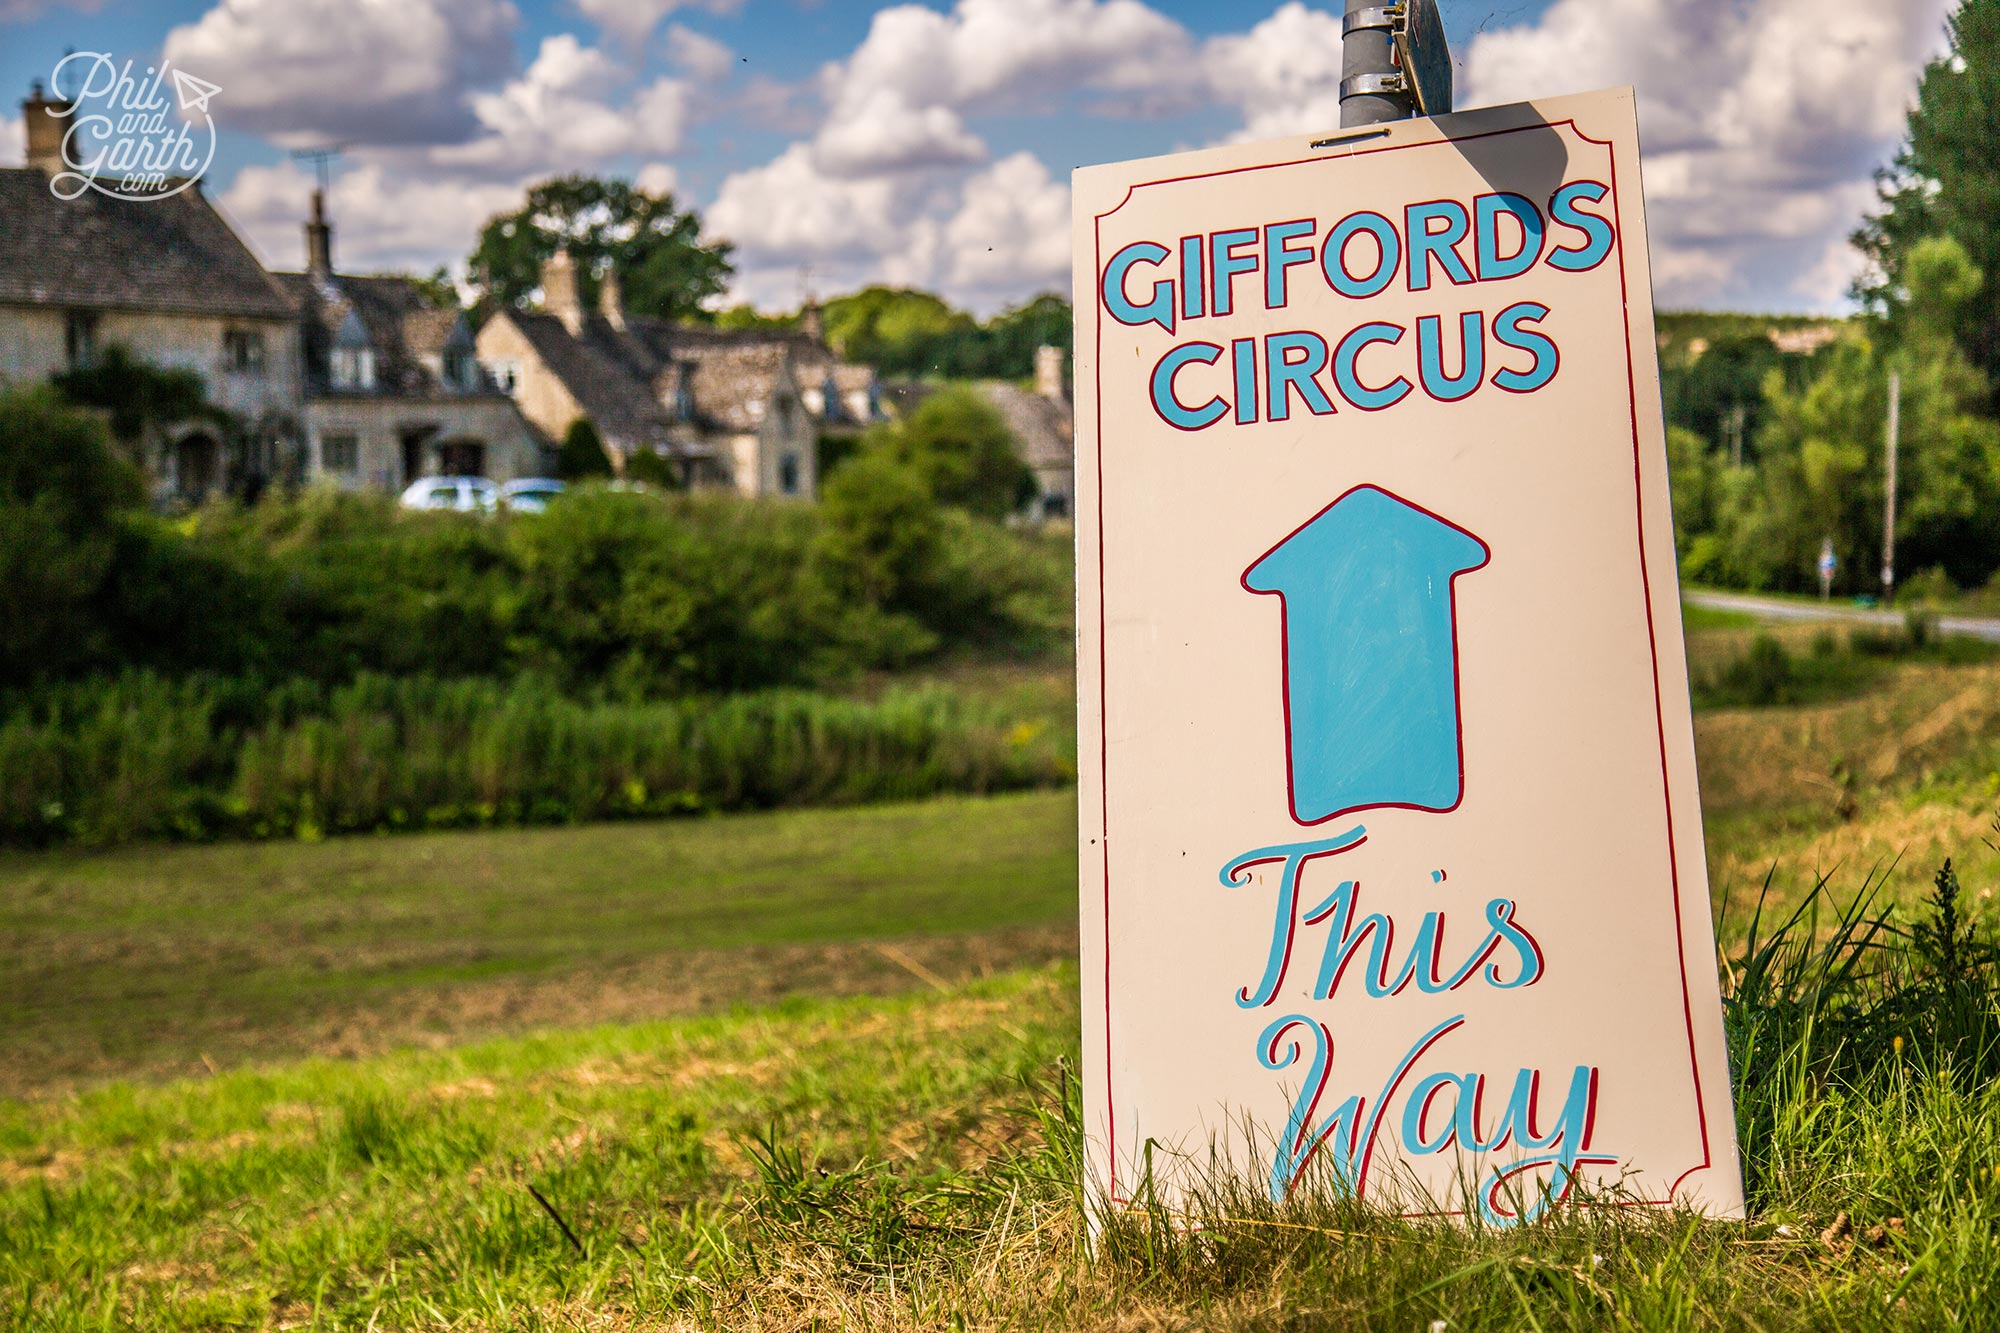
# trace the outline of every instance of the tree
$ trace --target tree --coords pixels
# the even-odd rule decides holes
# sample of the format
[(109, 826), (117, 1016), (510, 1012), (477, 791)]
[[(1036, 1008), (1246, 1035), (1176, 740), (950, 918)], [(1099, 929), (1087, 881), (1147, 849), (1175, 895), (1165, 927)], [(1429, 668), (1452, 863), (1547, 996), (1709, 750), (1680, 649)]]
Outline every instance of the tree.
[(939, 554), (940, 516), (926, 480), (918, 470), (883, 447), (864, 450), (826, 481), (820, 508), (825, 522), (818, 541), (819, 562), (838, 592), (878, 609), (911, 602), (911, 594), (928, 582)]
[(600, 434), (588, 417), (579, 417), (568, 426), (560, 445), (558, 456), (558, 471), (560, 479), (569, 482), (613, 476), (613, 468)]
[(577, 266), (581, 297), (593, 305), (604, 272), (616, 270), (625, 307), (632, 313), (666, 319), (703, 318), (702, 302), (722, 292), (734, 271), (727, 241), (702, 242), (700, 218), (691, 210), (681, 211), (670, 193), (653, 195), (623, 180), (570, 176), (550, 180), (530, 188), (523, 208), (487, 221), (468, 265), (484, 306), (522, 306), (540, 284), (541, 265), (565, 245)]
[(829, 345), (846, 359), (870, 364), (885, 375), (959, 375), (978, 372), (967, 368), (976, 356), (981, 332), (973, 318), (932, 294), (913, 290), (874, 286), (827, 302), (822, 313)]
[(137, 471), (115, 454), (100, 422), (45, 387), (0, 393), (0, 621), (7, 629), (0, 637), (0, 680), (10, 684), (69, 673), (103, 653), (108, 643), (102, 604), (116, 567), (125, 514), (140, 505), (144, 491)]
[(747, 304), (739, 304), (719, 311), (714, 318), (715, 325), (720, 329), (774, 333), (785, 333), (797, 331), (801, 325), (798, 313), (766, 314)]
[(982, 327), (986, 335), (985, 363), (980, 373), (997, 378), (1020, 379), (1034, 374), (1036, 353), (1041, 346), (1055, 346), (1068, 355), (1073, 349), (1073, 313), (1068, 300), (1051, 293), (1045, 293), (1020, 306), (1009, 308), (994, 316)]
[(1036, 483), (1032, 471), (1019, 459), (1014, 438), (999, 414), (977, 390), (961, 385), (935, 392), (904, 420), (877, 429), (879, 437), (872, 445), (888, 451), (922, 478), (936, 502), (997, 520), (1017, 511), (1035, 497)]
[(1889, 375), (1899, 375), (1902, 387), (1898, 501), (1898, 564), (1907, 570), (1940, 566), (1960, 585), (1982, 584), (2000, 565), (2000, 539), (1989, 516), (2000, 510), (2000, 426), (1982, 415), (1989, 383), (1954, 341), (1952, 332), (1981, 286), (1980, 276), (1957, 241), (1935, 237), (1912, 244), (1904, 258), (1899, 343), (1889, 349), (1857, 332), (1830, 349), (1820, 376), (1801, 390), (1790, 391), (1776, 371), (1766, 381), (1766, 423), (1759, 440), (1760, 503), (1739, 509), (1729, 543), (1732, 563), (1751, 583), (1807, 589), (1821, 541), (1831, 538), (1841, 565), (1840, 586), (1859, 591), (1875, 587), (1883, 534), (1885, 435)]
[(72, 404), (106, 411), (114, 436), (130, 450), (142, 443), (148, 435), (170, 425), (200, 419), (227, 427), (229, 414), (208, 402), (206, 381), (195, 370), (161, 369), (137, 357), (121, 344), (107, 345), (89, 365), (55, 374), (51, 382)]
[[(1911, 253), (1923, 239), (1942, 235), (1958, 242), (1977, 272), (2000, 275), (2000, 0), (1966, 0), (1948, 20), (1949, 50), (1925, 69), (1908, 123), (1908, 137), (1891, 166), (1877, 175), (1881, 208), (1854, 237), (1871, 264), (1854, 291), (1867, 307), (1900, 323)], [(2000, 303), (1965, 303), (1953, 320), (1953, 333), (1975, 367), (1992, 381), (2000, 369)]]
[(1768, 374), (1786, 361), (1768, 336), (1752, 334), (1720, 338), (1690, 363), (1663, 368), (1662, 387), (1668, 421), (1719, 445), (1727, 439), (1740, 409), (1746, 451), (1762, 421), (1763, 385)]

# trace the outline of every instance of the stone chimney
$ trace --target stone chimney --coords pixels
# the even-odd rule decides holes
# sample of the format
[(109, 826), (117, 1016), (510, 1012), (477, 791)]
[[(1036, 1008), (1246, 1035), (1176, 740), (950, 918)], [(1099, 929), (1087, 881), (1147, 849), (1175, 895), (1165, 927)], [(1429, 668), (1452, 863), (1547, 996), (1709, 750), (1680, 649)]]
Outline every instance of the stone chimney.
[(622, 332), (627, 328), (625, 308), (622, 297), (622, 287), (615, 266), (607, 266), (599, 287), (599, 312), (612, 327)]
[(809, 296), (806, 300), (801, 312), (800, 327), (804, 334), (815, 342), (824, 344), (825, 338), (824, 320), (820, 305), (816, 299)]
[(1058, 347), (1045, 345), (1037, 348), (1035, 362), (1036, 391), (1040, 396), (1057, 401), (1066, 401), (1069, 397), (1067, 378), (1065, 371), (1065, 353)]
[(563, 245), (541, 268), (544, 311), (558, 318), (573, 337), (581, 334), (584, 321), (575, 263)]
[(60, 98), (45, 98), (42, 84), (38, 80), (31, 85), (30, 95), (22, 104), (26, 149), (26, 165), (52, 177), (67, 169), (62, 153), (63, 141), (72, 121), (57, 113), (67, 112), (69, 104)]
[(333, 269), (331, 256), (332, 228), (326, 216), (324, 194), (322, 190), (316, 188), (311, 195), (311, 214), (304, 227), (308, 274), (318, 278), (332, 277)]

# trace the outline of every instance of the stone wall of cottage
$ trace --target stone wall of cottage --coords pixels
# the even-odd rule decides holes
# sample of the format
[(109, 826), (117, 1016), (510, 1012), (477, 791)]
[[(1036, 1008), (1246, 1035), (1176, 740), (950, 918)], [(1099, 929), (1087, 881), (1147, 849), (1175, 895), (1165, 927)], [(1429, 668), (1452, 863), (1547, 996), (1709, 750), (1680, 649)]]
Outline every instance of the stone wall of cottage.
[[(95, 348), (121, 343), (141, 359), (164, 368), (193, 370), (204, 378), (210, 400), (253, 423), (268, 416), (295, 417), (302, 394), (302, 349), (297, 326), (289, 321), (238, 319), (107, 310), (95, 313), (92, 341)], [(40, 382), (68, 368), (68, 311), (58, 307), (0, 306), (0, 382)], [(232, 370), (225, 356), (225, 334), (232, 330), (262, 335), (262, 367), (254, 371)]]
[[(306, 413), (308, 481), (351, 489), (400, 491), (418, 477), (444, 474), (465, 465), (446, 445), (480, 445), (478, 473), (496, 482), (548, 475), (549, 467), (541, 441), (526, 426), (510, 401), (500, 398), (440, 399), (420, 402), (407, 399), (374, 399), (357, 395), (319, 397), (308, 402)], [(414, 445), (406, 458), (405, 441)]]

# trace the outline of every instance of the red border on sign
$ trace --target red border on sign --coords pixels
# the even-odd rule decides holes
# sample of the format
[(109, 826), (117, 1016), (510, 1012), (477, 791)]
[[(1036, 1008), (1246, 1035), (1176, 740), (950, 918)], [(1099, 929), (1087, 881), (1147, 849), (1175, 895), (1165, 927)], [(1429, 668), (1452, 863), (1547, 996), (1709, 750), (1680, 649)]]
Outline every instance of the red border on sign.
[(1122, 209), (1140, 189), (1318, 163), (1333, 163), (1359, 157), (1565, 127), (1584, 142), (1610, 149), (1611, 218), (1616, 221), (1621, 299), (1624, 318), (1634, 474), (1635, 526), (1651, 659), (1674, 918), (1691, 1076), (1703, 1149), (1703, 1161), (1679, 1174), (1662, 1198), (1631, 1201), (1634, 1206), (1669, 1206), (1687, 1178), (1713, 1166), (1713, 1153), (1692, 1016), (1670, 768), (1667, 754), (1656, 623), (1645, 539), (1645, 488), (1629, 305), (1630, 286), (1616, 144), (1589, 137), (1570, 118), (1465, 136), (1349, 151), (1134, 183), (1115, 207), (1094, 216), (1093, 297), (1095, 329), (1096, 424), (1100, 794), (1100, 844), (1103, 863), (1105, 1054), (1105, 1118), (1109, 1164), (1108, 1195), (1114, 1206), (1132, 1203), (1119, 1194), (1111, 1012), (1111, 846), (1110, 842), (1107, 683), (1108, 676), (1107, 603), (1104, 581), (1105, 539), (1103, 465), (1104, 399), (1102, 377), (1105, 313), (1095, 277), (1103, 271), (1103, 221)]

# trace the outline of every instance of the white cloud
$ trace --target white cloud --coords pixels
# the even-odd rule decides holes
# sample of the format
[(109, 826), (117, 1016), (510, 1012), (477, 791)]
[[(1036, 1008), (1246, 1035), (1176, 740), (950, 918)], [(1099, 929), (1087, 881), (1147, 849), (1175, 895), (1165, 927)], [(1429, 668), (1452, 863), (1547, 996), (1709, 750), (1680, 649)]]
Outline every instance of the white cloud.
[(848, 60), (828, 66), (821, 75), (829, 111), (817, 144), (824, 167), (839, 174), (858, 175), (974, 162), (984, 157), (984, 147), (963, 122), (964, 112), (1017, 108), (1037, 97), (1059, 97), (1075, 91), (1135, 93), (1157, 98), (1187, 67), (1193, 45), (1180, 25), (1137, 0), (962, 0), (947, 14), (906, 3), (876, 13), (867, 36)]
[(677, 169), (669, 163), (651, 162), (642, 167), (633, 177), (633, 183), (638, 189), (657, 196), (671, 195), (677, 191), (679, 179)]
[(718, 82), (730, 75), (736, 60), (735, 53), (724, 43), (679, 24), (674, 24), (667, 31), (666, 38), (669, 57), (678, 66), (694, 78), (708, 82)]
[[(521, 207), (522, 191), (518, 184), (479, 184), (393, 172), (380, 163), (366, 163), (340, 172), (330, 190), (329, 210), (335, 229), (335, 264), (340, 271), (359, 273), (401, 270), (428, 271), (440, 263), (461, 266), (486, 219)], [(314, 181), (290, 161), (276, 165), (245, 167), (217, 202), (272, 268), (291, 270), (304, 268), (303, 226)]]
[(570, 33), (546, 37), (530, 69), (498, 91), (473, 94), (470, 101), (481, 132), (468, 142), (436, 149), (431, 158), (442, 167), (476, 172), (496, 178), (564, 171), (588, 171), (625, 154), (657, 155), (674, 153), (681, 147), (690, 115), (691, 88), (684, 82), (666, 77), (649, 84), (622, 106), (605, 100), (626, 78), (623, 68), (596, 48), (585, 47)]
[(988, 311), (1032, 291), (1065, 285), (1070, 261), (1069, 192), (1034, 155), (1021, 151), (962, 179), (923, 183), (901, 175), (859, 179), (823, 172), (809, 144), (797, 143), (768, 165), (731, 177), (706, 215), (711, 233), (733, 241), (742, 273), (731, 299), (781, 305), (797, 302), (801, 271), (811, 270), (813, 286), (829, 291), (880, 282), (926, 287), (979, 311)]
[(0, 166), (18, 166), (25, 162), (26, 145), (24, 124), (20, 116), (0, 120)]
[(1341, 53), (1341, 19), (1333, 13), (1308, 9), (1296, 0), (1290, 0), (1245, 34), (1217, 36), (1205, 44), (1200, 63), (1202, 77), (1214, 98), (1236, 108), (1244, 118), (1243, 139), (1258, 139), (1339, 127), (1339, 93)]
[(959, 113), (947, 105), (915, 106), (894, 88), (876, 87), (845, 98), (838, 114), (829, 120), (816, 142), (817, 161), (834, 174), (854, 177), (971, 164), (986, 158), (986, 144), (966, 127)]
[(164, 54), (177, 65), (223, 88), (214, 106), (222, 126), (265, 134), (283, 143), (336, 141), (378, 145), (456, 142), (476, 130), (468, 92), (506, 77), (515, 68), (512, 35), (519, 16), (509, 0), (221, 0), (194, 23), (174, 28), (165, 39)]
[(1939, 52), (1950, 0), (1753, 0), (1557, 0), (1536, 24), (1479, 36), (1467, 51), (1464, 105), (1494, 104), (1627, 83), (1637, 86), (1657, 287), (1663, 304), (1716, 304), (1752, 300), (1833, 309), (1854, 266), (1844, 241), (1871, 202), (1870, 175), (1895, 150), (1923, 61)]
[(1002, 160), (966, 182), (959, 210), (944, 227), (945, 252), (950, 260), (944, 283), (960, 298), (981, 306), (1031, 290), (1067, 287), (1071, 260), (1070, 187), (1052, 179), (1046, 167), (1032, 155), (1022, 151)]
[(575, 8), (592, 20), (607, 34), (634, 48), (643, 44), (669, 14), (686, 9), (700, 9), (725, 16), (743, 8), (744, 0), (575, 0)]
[(893, 181), (843, 179), (829, 176), (818, 169), (809, 146), (799, 142), (765, 166), (735, 174), (726, 180), (706, 216), (710, 230), (735, 242), (748, 257), (767, 265), (823, 264), (877, 258), (893, 253), (907, 234), (910, 218), (900, 206), (905, 192)]

